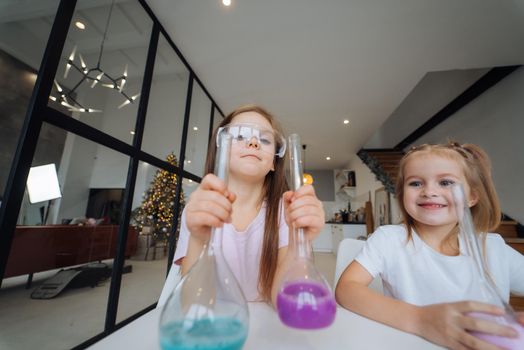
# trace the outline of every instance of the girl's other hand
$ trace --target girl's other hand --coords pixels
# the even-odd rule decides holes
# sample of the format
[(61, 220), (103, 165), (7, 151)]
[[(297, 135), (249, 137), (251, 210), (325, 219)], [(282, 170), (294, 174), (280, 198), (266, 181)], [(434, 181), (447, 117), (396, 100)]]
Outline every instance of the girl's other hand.
[(517, 336), (515, 330), (510, 327), (503, 326), (493, 322), (469, 316), (467, 314), (473, 312), (478, 312), (496, 315), (502, 315), (505, 311), (495, 306), (483, 303), (469, 301), (452, 303), (437, 304), (420, 307), (419, 312), (419, 318), (417, 334), (435, 343), (446, 347), (450, 349), (455, 349), (500, 350), (500, 348), (492, 344), (486, 342), (472, 335), (467, 331), (474, 331), (507, 337), (513, 337)]
[(307, 239), (312, 240), (320, 233), (325, 223), (325, 213), (321, 202), (316, 196), (313, 186), (309, 185), (304, 185), (294, 192), (292, 191), (288, 191), (283, 194), (285, 212), (286, 222), (290, 228), (294, 225), (298, 228), (303, 228)]
[(186, 206), (186, 224), (192, 236), (204, 242), (208, 240), (211, 227), (220, 227), (226, 222), (231, 222), (232, 204), (237, 196), (227, 190), (225, 183), (213, 174), (208, 174), (203, 178), (201, 183), (196, 190), (192, 193)]

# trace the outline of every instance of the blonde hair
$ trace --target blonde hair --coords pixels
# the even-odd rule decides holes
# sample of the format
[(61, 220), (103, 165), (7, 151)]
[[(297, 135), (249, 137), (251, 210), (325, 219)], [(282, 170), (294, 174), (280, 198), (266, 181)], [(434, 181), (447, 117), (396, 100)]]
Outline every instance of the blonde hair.
[[(406, 210), (403, 202), (404, 192), (404, 170), (407, 163), (412, 157), (422, 155), (435, 155), (457, 161), (461, 166), (468, 185), (472, 193), (477, 199), (477, 203), (470, 208), (475, 228), (478, 233), (486, 233), (494, 230), (499, 226), (501, 218), (500, 204), (491, 175), (491, 163), (488, 156), (479, 146), (472, 144), (460, 144), (456, 142), (449, 142), (446, 144), (424, 144), (410, 149), (401, 160), (399, 164), (399, 171), (396, 186), (396, 195), (400, 210), (403, 217), (403, 222), (406, 226), (408, 231), (408, 241), (412, 236), (412, 231), (414, 227), (414, 219), (410, 216)], [(456, 236), (459, 230), (455, 227), (445, 239), (445, 242)]]
[[(259, 204), (261, 205), (264, 200), (267, 202), (263, 241), (258, 280), (258, 288), (262, 298), (266, 301), (271, 301), (271, 291), (277, 267), (279, 243), (279, 220), (280, 200), (284, 192), (288, 190), (288, 186), (285, 177), (285, 164), (286, 158), (275, 157), (274, 162), (274, 171), (270, 171), (266, 176), (263, 184), (262, 197)], [(214, 131), (210, 141), (207, 156), (205, 169), (207, 173), (213, 173), (216, 154), (216, 136), (218, 128), (231, 123), (236, 116), (242, 113), (251, 112), (257, 113), (265, 118), (271, 125), (273, 129), (283, 134), (280, 125), (270, 113), (261, 107), (254, 105), (247, 105), (237, 108), (225, 117)]]

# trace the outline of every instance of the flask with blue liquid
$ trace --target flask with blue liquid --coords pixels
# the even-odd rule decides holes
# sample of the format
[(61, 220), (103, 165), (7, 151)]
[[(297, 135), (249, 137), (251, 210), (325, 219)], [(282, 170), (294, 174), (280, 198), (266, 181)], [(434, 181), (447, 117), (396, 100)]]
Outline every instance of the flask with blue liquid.
[[(222, 247), (222, 228), (212, 228), (210, 239), (206, 244), (198, 260), (186, 275), (182, 279), (166, 302), (161, 313), (159, 329), (160, 335), (160, 345), (163, 350), (237, 350), (241, 349), (247, 337), (249, 322), (249, 317), (247, 303), (242, 291), (236, 279), (223, 256)], [(231, 143), (232, 136), (224, 130), (217, 135), (217, 157), (215, 163), (215, 174), (227, 184)]]

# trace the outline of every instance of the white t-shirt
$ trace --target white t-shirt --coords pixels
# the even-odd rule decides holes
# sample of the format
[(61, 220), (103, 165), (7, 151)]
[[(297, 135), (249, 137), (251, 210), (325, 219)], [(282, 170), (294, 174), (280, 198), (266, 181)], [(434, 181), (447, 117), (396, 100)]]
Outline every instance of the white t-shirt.
[[(406, 227), (402, 225), (389, 225), (379, 227), (369, 238), (362, 250), (355, 259), (374, 277), (378, 275), (382, 278), (385, 295), (419, 306), (438, 303), (443, 303), (470, 300), (486, 301), (480, 296), (478, 279), (473, 271), (473, 265), (470, 258), (464, 254), (461, 246), (461, 254), (457, 256), (448, 256), (440, 254), (428, 245), (413, 231), (412, 238), (408, 243)], [(503, 298), (508, 302), (510, 292), (520, 295), (524, 295), (524, 256), (506, 244), (499, 234), (487, 234), (486, 247), (488, 267)]]
[[(253, 301), (260, 300), (258, 286), (259, 267), (263, 243), (266, 211), (266, 203), (264, 202), (258, 214), (244, 231), (237, 231), (233, 225), (228, 223), (224, 224), (222, 234), (222, 249), (227, 262), (242, 289), (247, 301)], [(185, 209), (182, 214), (180, 234), (174, 257), (174, 263), (180, 264), (183, 257), (187, 254), (188, 244), (190, 234), (186, 224)], [(279, 248), (287, 246), (289, 235), (288, 227), (285, 221), (284, 212), (280, 206), (279, 227)], [(213, 246), (217, 246), (219, 235), (217, 234), (214, 241)]]

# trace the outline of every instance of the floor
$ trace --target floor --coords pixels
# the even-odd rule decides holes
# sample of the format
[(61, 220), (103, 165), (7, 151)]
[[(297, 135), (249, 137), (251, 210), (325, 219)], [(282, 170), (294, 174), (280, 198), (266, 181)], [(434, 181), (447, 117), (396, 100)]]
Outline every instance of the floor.
[[(52, 271), (35, 275), (32, 289), (25, 289), (25, 277), (5, 279), (0, 290), (0, 349), (4, 350), (19, 349), (28, 349), (51, 350), (68, 349), (101, 332), (104, 326), (109, 286), (109, 280), (94, 288), (89, 287), (74, 289), (67, 289), (54, 299), (37, 300), (29, 298), (32, 291), (56, 272)], [(154, 260), (156, 261), (127, 260), (125, 265), (132, 264), (133, 272), (123, 275), (117, 322), (123, 320), (155, 302), (159, 297), (165, 276), (166, 259)], [(325, 277), (328, 283), (332, 286), (335, 269), (335, 256), (330, 253), (323, 253), (315, 252), (314, 257), (314, 263), (319, 272)]]

